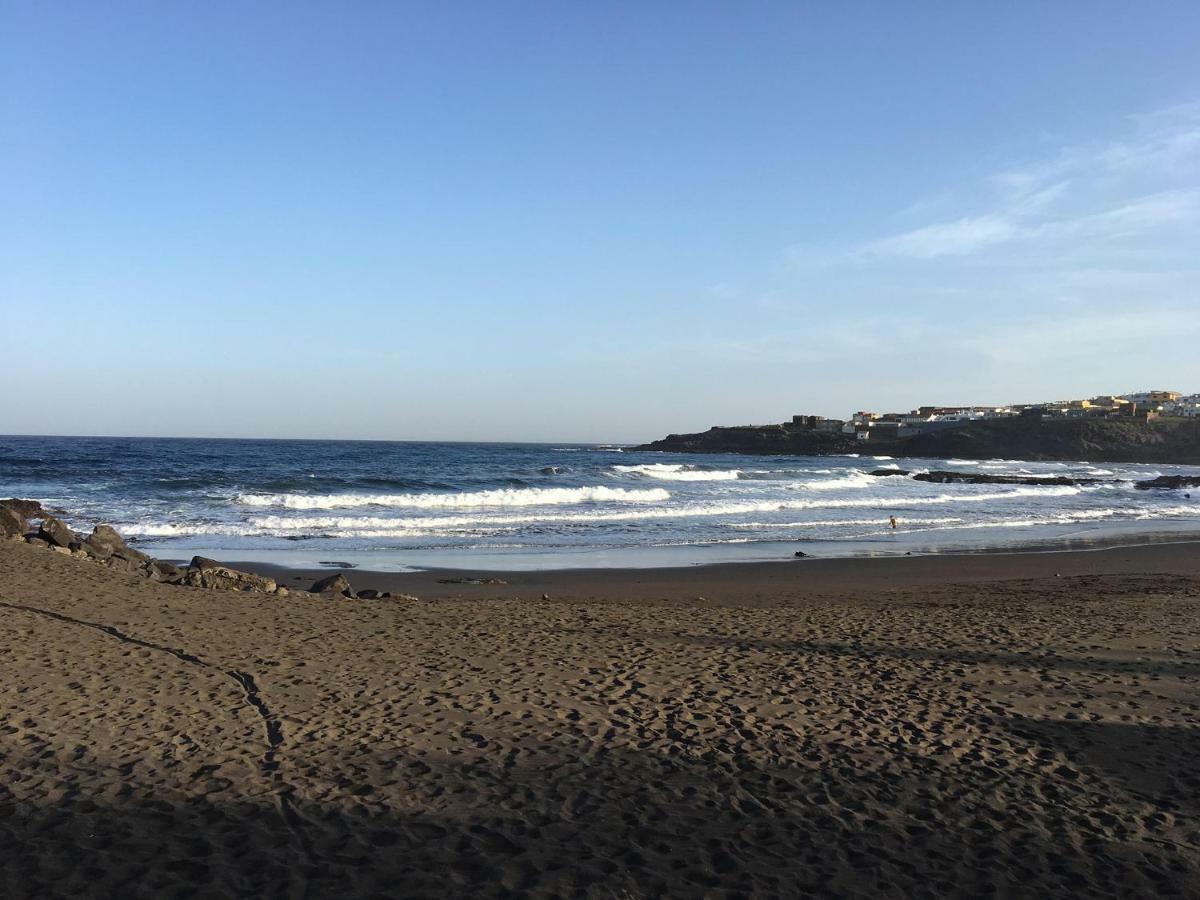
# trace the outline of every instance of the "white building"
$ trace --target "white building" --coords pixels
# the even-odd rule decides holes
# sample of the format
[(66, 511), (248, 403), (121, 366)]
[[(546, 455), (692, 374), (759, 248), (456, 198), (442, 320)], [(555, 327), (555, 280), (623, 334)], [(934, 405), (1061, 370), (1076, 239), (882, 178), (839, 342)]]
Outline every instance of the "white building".
[(1181, 395), (1178, 391), (1150, 390), (1122, 395), (1122, 399), (1135, 403), (1139, 410), (1143, 411), (1147, 409), (1160, 410), (1165, 404), (1177, 402)]
[(1163, 414), (1171, 416), (1179, 416), (1193, 418), (1200, 418), (1200, 394), (1192, 394), (1190, 395), (1182, 395), (1173, 401), (1163, 404), (1162, 409)]

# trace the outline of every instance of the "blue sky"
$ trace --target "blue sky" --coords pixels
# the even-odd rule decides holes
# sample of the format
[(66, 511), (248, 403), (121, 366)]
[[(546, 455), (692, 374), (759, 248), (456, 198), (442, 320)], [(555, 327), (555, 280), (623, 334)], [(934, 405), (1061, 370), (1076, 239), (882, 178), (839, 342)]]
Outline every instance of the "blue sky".
[(1200, 7), (1193, 3), (833, 4), (763, 3), (43, 3), (0, 1), (0, 314), (11, 361), (0, 396), (0, 432), (527, 440), (640, 440), (716, 424), (779, 421), (801, 411), (829, 414), (930, 403), (1015, 402), (1155, 387), (1200, 391)]

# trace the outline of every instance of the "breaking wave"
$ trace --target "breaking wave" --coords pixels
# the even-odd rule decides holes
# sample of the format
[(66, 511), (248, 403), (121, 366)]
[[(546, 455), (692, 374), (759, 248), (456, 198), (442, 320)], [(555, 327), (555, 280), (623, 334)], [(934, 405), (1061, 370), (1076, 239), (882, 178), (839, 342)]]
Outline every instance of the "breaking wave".
[(718, 481), (737, 480), (741, 474), (741, 470), (705, 470), (682, 464), (656, 464), (618, 465), (613, 466), (614, 471), (630, 474), (635, 474), (663, 480), (684, 481)]
[(427, 509), (473, 507), (512, 507), (573, 504), (597, 502), (650, 503), (670, 500), (670, 495), (665, 489), (629, 489), (594, 486), (573, 488), (535, 488), (503, 489), (447, 494), (334, 494), (322, 495), (288, 494), (239, 494), (234, 497), (234, 502), (241, 505), (263, 507), (280, 507), (299, 510), (349, 508), (375, 506)]
[(849, 488), (853, 489), (871, 487), (885, 487), (884, 482), (879, 478), (858, 470), (854, 470), (840, 477), (796, 482), (797, 483), (788, 486), (795, 489), (822, 490), (836, 490)]

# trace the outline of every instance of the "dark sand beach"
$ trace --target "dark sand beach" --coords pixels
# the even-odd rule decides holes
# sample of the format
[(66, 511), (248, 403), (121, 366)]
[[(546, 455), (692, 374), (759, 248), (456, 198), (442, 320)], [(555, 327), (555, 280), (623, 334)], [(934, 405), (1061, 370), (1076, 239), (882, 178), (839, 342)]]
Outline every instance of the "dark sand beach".
[(347, 897), (1198, 896), (1200, 882), (1200, 545), (1184, 543), (1080, 553), (825, 561), (665, 570), (504, 574), (507, 584), (443, 584), (464, 573), (350, 574), (356, 588), (384, 586), (420, 597), (419, 601), (330, 600), (300, 593), (284, 598), (164, 585), (16, 542), (0, 543), (0, 839), (0, 894), (7, 897)]

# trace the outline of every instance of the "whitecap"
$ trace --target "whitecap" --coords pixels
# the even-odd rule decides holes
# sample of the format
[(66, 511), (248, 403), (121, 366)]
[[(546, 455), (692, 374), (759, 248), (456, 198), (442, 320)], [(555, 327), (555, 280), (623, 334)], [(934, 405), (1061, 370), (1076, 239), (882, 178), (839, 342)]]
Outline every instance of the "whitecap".
[(235, 503), (248, 506), (270, 507), (274, 506), (292, 509), (323, 509), (371, 506), (426, 508), (563, 505), (596, 502), (648, 503), (667, 501), (671, 495), (661, 488), (645, 489), (631, 489), (594, 486), (573, 488), (515, 488), (445, 494), (336, 494), (317, 495), (295, 494), (239, 494), (233, 498)]
[(683, 481), (720, 481), (737, 480), (742, 474), (741, 470), (705, 470), (682, 464), (664, 464), (657, 463), (637, 465), (613, 465), (613, 469), (619, 473), (639, 475), (662, 480)]

